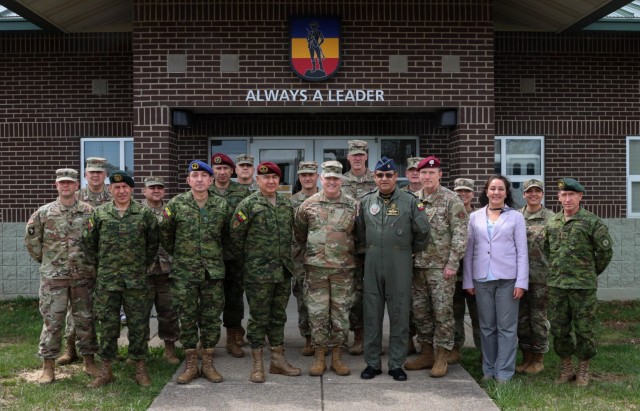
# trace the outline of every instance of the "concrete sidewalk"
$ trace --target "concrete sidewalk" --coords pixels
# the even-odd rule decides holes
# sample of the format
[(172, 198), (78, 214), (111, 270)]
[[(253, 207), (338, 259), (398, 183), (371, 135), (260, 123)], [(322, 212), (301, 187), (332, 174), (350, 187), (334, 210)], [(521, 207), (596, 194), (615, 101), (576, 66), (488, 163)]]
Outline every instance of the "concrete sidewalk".
[[(366, 367), (362, 356), (352, 356), (345, 352), (343, 359), (353, 372), (350, 376), (340, 377), (328, 370), (323, 377), (310, 377), (308, 371), (314, 357), (303, 357), (300, 352), (304, 342), (297, 329), (297, 313), (295, 300), (292, 296), (287, 309), (288, 319), (285, 331), (285, 343), (286, 357), (291, 364), (302, 369), (302, 376), (290, 377), (268, 374), (269, 354), (265, 347), (265, 384), (250, 383), (251, 357), (248, 346), (243, 347), (247, 355), (240, 359), (230, 356), (224, 348), (225, 334), (223, 329), (221, 340), (216, 349), (214, 365), (224, 378), (222, 383), (214, 384), (200, 377), (187, 385), (177, 385), (175, 381), (184, 368), (183, 364), (151, 405), (150, 410), (257, 410), (261, 411), (312, 410), (332, 411), (345, 410), (435, 410), (498, 410), (495, 404), (460, 365), (450, 366), (447, 377), (439, 379), (430, 378), (425, 370), (407, 372), (409, 379), (405, 382), (395, 382), (387, 373), (387, 356), (382, 356), (383, 374), (369, 381), (360, 379), (360, 372)], [(162, 341), (155, 335), (150, 344), (162, 347)], [(157, 324), (154, 318), (152, 322), (152, 335), (156, 334)], [(385, 346), (388, 333), (388, 320), (385, 318)], [(472, 341), (469, 328), (467, 341)], [(120, 343), (126, 343), (126, 337), (122, 337)], [(330, 356), (326, 356), (327, 365), (330, 361)]]

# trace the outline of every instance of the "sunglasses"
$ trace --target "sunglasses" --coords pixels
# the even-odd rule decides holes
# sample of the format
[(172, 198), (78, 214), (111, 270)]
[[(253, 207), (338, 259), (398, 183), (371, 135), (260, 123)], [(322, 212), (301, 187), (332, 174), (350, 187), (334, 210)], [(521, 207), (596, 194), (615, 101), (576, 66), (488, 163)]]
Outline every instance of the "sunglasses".
[(388, 172), (390, 173), (375, 173), (375, 177), (381, 179), (387, 177), (385, 178), (390, 179), (394, 177), (395, 173), (394, 173)]

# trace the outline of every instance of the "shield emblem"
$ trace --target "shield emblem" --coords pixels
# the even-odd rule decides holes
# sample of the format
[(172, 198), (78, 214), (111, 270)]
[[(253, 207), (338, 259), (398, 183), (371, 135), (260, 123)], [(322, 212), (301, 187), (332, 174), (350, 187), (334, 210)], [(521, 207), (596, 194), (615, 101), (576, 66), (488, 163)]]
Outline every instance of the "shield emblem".
[(292, 70), (299, 77), (307, 81), (323, 81), (329, 79), (338, 71), (341, 62), (340, 55), (340, 20), (336, 17), (295, 17), (290, 19), (290, 62)]

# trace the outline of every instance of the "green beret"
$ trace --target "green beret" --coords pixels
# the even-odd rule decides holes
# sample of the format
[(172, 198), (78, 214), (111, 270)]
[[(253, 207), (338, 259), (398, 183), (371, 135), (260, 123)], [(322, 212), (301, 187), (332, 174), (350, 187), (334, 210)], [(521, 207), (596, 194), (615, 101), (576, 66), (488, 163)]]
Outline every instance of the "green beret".
[(576, 180), (571, 178), (563, 178), (558, 180), (557, 184), (559, 190), (564, 191), (571, 191), (585, 193), (586, 191), (584, 187)]
[(110, 183), (112, 184), (117, 183), (121, 183), (123, 182), (133, 188), (135, 184), (134, 181), (133, 177), (130, 176), (126, 171), (120, 170), (115, 170), (109, 175)]

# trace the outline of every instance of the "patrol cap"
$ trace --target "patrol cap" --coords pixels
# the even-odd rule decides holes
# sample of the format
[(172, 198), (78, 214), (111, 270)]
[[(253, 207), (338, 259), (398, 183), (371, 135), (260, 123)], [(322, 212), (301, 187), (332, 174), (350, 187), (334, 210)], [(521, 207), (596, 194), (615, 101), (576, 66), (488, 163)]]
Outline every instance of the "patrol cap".
[(530, 180), (526, 180), (523, 184), (523, 192), (527, 192), (528, 190), (532, 188), (537, 187), (543, 191), (544, 191), (544, 184), (542, 181), (535, 179), (528, 179)]
[(415, 168), (417, 169), (418, 165), (423, 158), (421, 157), (411, 157), (407, 159), (407, 168), (405, 169), (409, 170)]
[(466, 178), (458, 178), (454, 180), (454, 191), (466, 190), (470, 191), (474, 191), (474, 180)]
[(348, 143), (348, 154), (367, 154), (368, 150), (368, 143), (362, 140), (349, 140)]
[(384, 156), (376, 163), (375, 170), (376, 171), (395, 171), (396, 169), (393, 159), (390, 159), (385, 156)]
[(420, 170), (424, 168), (440, 168), (440, 161), (437, 157), (433, 156), (428, 156), (420, 161), (417, 168)]
[(117, 183), (121, 183), (123, 182), (133, 188), (135, 185), (134, 179), (125, 171), (121, 170), (115, 170), (109, 175), (110, 183), (112, 184)]
[(236, 157), (236, 165), (247, 164), (253, 166), (254, 162), (254, 158), (252, 155), (246, 154), (242, 154), (237, 156)]
[(571, 178), (563, 178), (557, 181), (558, 189), (562, 191), (572, 191), (584, 193), (586, 192), (585, 188), (576, 180)]
[(77, 182), (80, 180), (78, 179), (79, 175), (77, 171), (73, 169), (67, 168), (56, 169), (56, 182), (64, 181), (68, 181)]
[(213, 171), (211, 167), (206, 163), (200, 160), (194, 160), (189, 164), (188, 171), (189, 173), (193, 171), (203, 171), (207, 172), (210, 176), (213, 175)]
[(335, 177), (342, 178), (342, 173), (343, 167), (341, 163), (332, 159), (331, 161), (327, 161), (322, 163), (321, 168), (322, 166), (322, 177)]
[(279, 176), (279, 177), (283, 177), (280, 169), (275, 163), (271, 162), (263, 162), (258, 165), (257, 174), (258, 175), (262, 175), (275, 174)]
[(235, 165), (232, 159), (226, 155), (222, 153), (216, 153), (212, 155), (211, 161), (213, 165), (227, 165), (233, 168), (235, 167)]
[(105, 158), (95, 157), (90, 157), (85, 160), (87, 161), (86, 162), (85, 171), (100, 171), (105, 172), (107, 171), (106, 166), (107, 161)]
[(317, 172), (317, 162), (315, 161), (301, 161), (299, 164), (297, 174), (302, 174), (306, 173), (311, 174), (316, 174)]
[(165, 187), (164, 180), (162, 177), (158, 177), (150, 176), (149, 177), (145, 177), (144, 180), (145, 187), (158, 186)]

